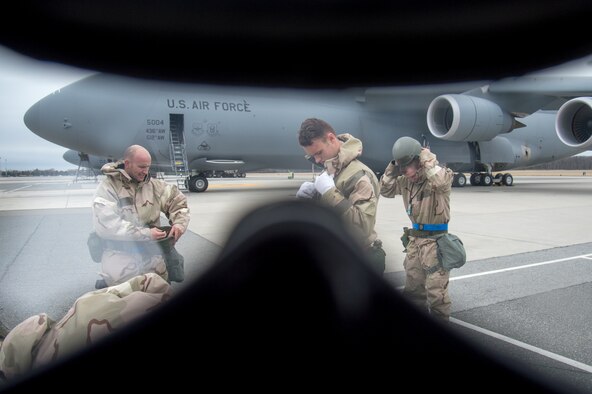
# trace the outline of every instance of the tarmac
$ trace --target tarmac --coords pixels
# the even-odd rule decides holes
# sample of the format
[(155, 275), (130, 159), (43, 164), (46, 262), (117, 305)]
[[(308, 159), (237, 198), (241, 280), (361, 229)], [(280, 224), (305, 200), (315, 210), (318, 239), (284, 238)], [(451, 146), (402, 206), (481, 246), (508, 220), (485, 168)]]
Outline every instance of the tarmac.
[[(514, 186), (466, 186), (452, 190), (450, 231), (461, 238), (467, 250), (467, 263), (462, 268), (451, 271), (450, 292), (453, 308), (452, 326), (468, 339), (484, 349), (520, 363), (526, 370), (584, 392), (592, 392), (592, 332), (589, 328), (592, 317), (592, 237), (588, 229), (592, 214), (592, 176), (526, 176), (514, 175)], [(98, 181), (91, 178), (74, 181), (72, 177), (0, 178), (0, 335), (31, 315), (45, 312), (58, 321), (80, 295), (92, 290), (101, 265), (92, 261), (86, 246), (86, 239), (92, 228), (90, 204)], [(203, 193), (186, 193), (191, 213), (189, 231), (178, 241), (177, 248), (185, 257), (186, 281), (172, 285), (179, 289), (214, 263), (230, 232), (245, 214), (259, 206), (286, 199), (294, 199), (300, 183), (312, 178), (312, 174), (249, 174), (244, 178), (211, 178), (209, 189)], [(389, 199), (380, 197), (376, 229), (387, 253), (387, 268), (384, 279), (400, 290), (404, 284), (403, 249), (399, 238), (403, 227), (409, 225), (400, 197)]]

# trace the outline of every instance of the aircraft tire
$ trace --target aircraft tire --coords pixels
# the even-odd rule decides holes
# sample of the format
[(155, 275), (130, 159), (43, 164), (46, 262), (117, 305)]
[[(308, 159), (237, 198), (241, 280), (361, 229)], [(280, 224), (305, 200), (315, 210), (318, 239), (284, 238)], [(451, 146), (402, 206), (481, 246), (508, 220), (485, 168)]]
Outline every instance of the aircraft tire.
[(513, 177), (511, 174), (507, 173), (502, 176), (502, 184), (506, 186), (512, 186), (513, 184)]
[(493, 177), (489, 174), (483, 174), (480, 181), (480, 185), (487, 186), (491, 186), (493, 183)]
[(453, 179), (452, 187), (463, 187), (466, 185), (467, 181), (466, 176), (462, 173), (455, 173)]
[(208, 181), (206, 177), (202, 176), (192, 176), (188, 181), (188, 187), (189, 191), (194, 192), (203, 192), (207, 190), (208, 186)]
[(502, 184), (502, 175), (503, 174), (499, 173), (495, 175), (494, 180), (494, 184), (498, 186), (501, 186)]

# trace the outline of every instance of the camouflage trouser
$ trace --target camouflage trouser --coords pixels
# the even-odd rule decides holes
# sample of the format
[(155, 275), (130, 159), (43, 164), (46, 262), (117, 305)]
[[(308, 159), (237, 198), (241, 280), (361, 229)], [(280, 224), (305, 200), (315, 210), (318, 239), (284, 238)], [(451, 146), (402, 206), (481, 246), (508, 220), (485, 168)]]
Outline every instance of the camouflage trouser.
[[(170, 285), (155, 273), (137, 276), (119, 285), (86, 293), (79, 297), (65, 315), (55, 322), (47, 313), (40, 313), (26, 319), (13, 328), (0, 345), (0, 376), (3, 374), (7, 380), (15, 379), (29, 373), (31, 369), (45, 366), (65, 356), (72, 354), (92, 345), (111, 333), (123, 328), (132, 321), (153, 311), (157, 307), (171, 298), (172, 292)], [(0, 377), (0, 387), (3, 382)]]
[(138, 275), (144, 274), (152, 272), (157, 274), (168, 282), (168, 274), (165, 261), (162, 255), (149, 255), (137, 253), (131, 253), (110, 249), (106, 249), (103, 253), (101, 262), (102, 266), (102, 272), (98, 274), (103, 277), (107, 286), (110, 286), (124, 282)]
[(423, 310), (427, 310), (432, 316), (448, 320), (450, 316), (451, 308), (451, 303), (448, 292), (449, 276), (449, 272), (441, 268), (430, 274), (426, 271), (438, 264), (437, 251), (437, 245), (435, 240), (428, 238), (410, 237), (410, 241), (407, 247), (407, 253), (404, 262), (404, 266), (406, 274), (406, 279), (404, 293), (411, 301)]

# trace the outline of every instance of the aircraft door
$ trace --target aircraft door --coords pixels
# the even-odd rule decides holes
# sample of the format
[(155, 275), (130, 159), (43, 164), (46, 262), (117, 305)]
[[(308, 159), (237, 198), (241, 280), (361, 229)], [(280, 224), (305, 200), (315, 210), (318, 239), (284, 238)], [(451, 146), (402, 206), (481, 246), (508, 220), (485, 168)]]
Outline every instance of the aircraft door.
[(170, 135), (171, 165), (176, 175), (186, 175), (188, 172), (188, 168), (187, 157), (185, 147), (184, 124), (184, 114), (169, 114)]

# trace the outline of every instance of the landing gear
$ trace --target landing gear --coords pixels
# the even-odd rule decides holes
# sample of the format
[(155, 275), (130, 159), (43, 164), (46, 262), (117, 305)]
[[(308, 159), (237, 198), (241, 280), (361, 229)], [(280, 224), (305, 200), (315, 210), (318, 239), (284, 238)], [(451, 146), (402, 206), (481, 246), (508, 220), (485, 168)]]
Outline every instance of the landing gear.
[[(513, 186), (513, 176), (509, 173), (504, 173), (506, 174), (499, 173), (494, 176), (488, 173), (472, 173), (470, 176), (469, 181), (472, 186), (489, 186), (493, 185), (504, 186)], [(463, 173), (455, 173), (453, 178), (452, 187), (463, 187), (467, 184), (467, 179)]]
[(462, 173), (455, 173), (453, 179), (452, 187), (463, 187), (465, 186), (467, 181), (465, 175)]
[(486, 186), (490, 186), (494, 183), (494, 179), (492, 175), (487, 173), (472, 173), (470, 177), (470, 181), (471, 185)]
[(191, 192), (203, 192), (207, 190), (209, 184), (207, 179), (205, 175), (201, 174), (199, 175), (193, 175), (187, 178), (185, 182), (186, 182), (187, 189)]
[(513, 184), (513, 177), (511, 174), (507, 173), (505, 174), (497, 174), (495, 178), (495, 182), (498, 186), (502, 185), (507, 186), (512, 186)]
[(504, 186), (513, 186), (513, 176), (508, 173), (503, 174), (499, 173), (495, 175), (495, 177), (488, 173), (472, 173), (469, 179), (471, 185), (476, 186), (489, 186), (493, 185)]

